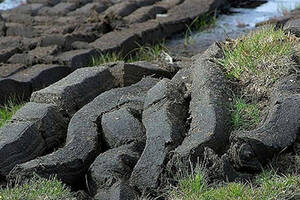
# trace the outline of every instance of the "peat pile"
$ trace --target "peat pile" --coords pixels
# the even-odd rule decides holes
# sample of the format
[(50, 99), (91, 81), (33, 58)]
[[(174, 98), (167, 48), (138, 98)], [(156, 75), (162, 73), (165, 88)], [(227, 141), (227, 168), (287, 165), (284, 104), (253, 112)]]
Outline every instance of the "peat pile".
[(120, 52), (126, 54), (141, 45), (154, 43), (181, 31), (186, 30), (186, 25), (200, 15), (214, 12), (228, 3), (224, 0), (128, 0), (124, 1), (118, 0), (41, 0), (28, 0), (27, 3), (11, 10), (1, 12), (0, 23), (0, 105), (10, 96), (28, 98), (32, 92), (45, 87), (59, 80), (75, 70), (88, 65), (92, 58), (110, 52)]
[(231, 84), (226, 77), (224, 70), (216, 60), (224, 58), (224, 51), (215, 43), (204, 54), (195, 56), (192, 63), (175, 63), (178, 70), (176, 74), (172, 71), (146, 62), (126, 63), (120, 62), (94, 67), (78, 69), (63, 79), (43, 89), (33, 93), (29, 102), (16, 113), (0, 130), (0, 174), (3, 180), (26, 179), (32, 177), (34, 173), (46, 178), (55, 175), (64, 182), (76, 188), (85, 188), (88, 193), (96, 199), (135, 199), (145, 192), (156, 196), (172, 179), (172, 175), (183, 166), (193, 166), (204, 159), (212, 180), (232, 180), (248, 178), (260, 170), (275, 156), (299, 143), (300, 113), (300, 76), (296, 73), (291, 73), (281, 77), (270, 88), (266, 115), (257, 126), (249, 130), (237, 130), (233, 132), (229, 125), (230, 115), (228, 108)]

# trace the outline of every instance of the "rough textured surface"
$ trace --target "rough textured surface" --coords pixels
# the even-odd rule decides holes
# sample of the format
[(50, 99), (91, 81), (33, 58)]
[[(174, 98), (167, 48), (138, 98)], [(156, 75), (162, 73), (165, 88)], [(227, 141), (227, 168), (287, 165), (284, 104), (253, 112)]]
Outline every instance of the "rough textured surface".
[(300, 20), (299, 18), (295, 19), (292, 19), (290, 15), (290, 17), (286, 19), (289, 19), (285, 21), (287, 22), (285, 23), (283, 28), (287, 31), (292, 33), (293, 34), (298, 37), (300, 37)]
[(185, 129), (184, 121), (186, 110), (182, 91), (173, 84), (167, 79), (163, 79), (148, 92), (145, 102), (143, 114), (143, 123), (146, 129), (146, 133), (147, 137), (146, 146), (139, 160), (132, 173), (130, 180), (131, 184), (138, 188), (141, 191), (157, 188), (165, 165), (169, 158), (169, 153), (181, 143)]
[(266, 164), (275, 154), (292, 145), (296, 140), (299, 135), (300, 121), (300, 115), (299, 80), (300, 80), (298, 76), (291, 76), (284, 79), (274, 87), (269, 108), (268, 109), (269, 111), (267, 116), (259, 127), (253, 130), (245, 132), (243, 131), (239, 131), (234, 134), (231, 139), (231, 146), (229, 151), (229, 155), (236, 169), (241, 169), (260, 170), (262, 165)]
[(100, 192), (99, 193), (95, 195), (94, 199), (97, 200), (129, 200), (138, 199), (138, 194), (126, 181), (122, 180), (121, 180), (117, 182), (110, 188), (110, 189), (109, 193), (104, 194)]
[(4, 125), (0, 130), (0, 175), (4, 176), (8, 174), (11, 169), (17, 164), (23, 163), (30, 160), (47, 153), (62, 144), (65, 139), (67, 131), (67, 122), (59, 112), (59, 110), (55, 105), (35, 103), (30, 102), (23, 107), (13, 116), (11, 120)]
[(72, 118), (69, 124), (67, 137), (65, 146), (50, 154), (17, 166), (10, 174), (10, 177), (20, 176), (23, 177), (30, 176), (34, 172), (43, 177), (47, 177), (51, 175), (56, 174), (58, 178), (69, 184), (79, 183), (75, 181), (82, 181), (87, 170), (99, 153), (106, 150), (102, 140), (101, 141), (102, 134), (101, 121), (102, 115), (120, 107), (129, 107), (135, 109), (142, 109), (147, 91), (157, 83), (157, 79), (143, 79), (143, 80), (136, 84), (128, 87), (110, 90), (100, 95), (91, 102), (78, 111)]
[(226, 112), (226, 104), (227, 100), (226, 93), (226, 83), (222, 71), (217, 67), (218, 66), (209, 60), (213, 57), (217, 57), (220, 51), (216, 45), (213, 45), (202, 55), (193, 62), (193, 81), (191, 91), (191, 99), (190, 106), (191, 122), (189, 132), (182, 143), (174, 152), (174, 159), (182, 159), (186, 161), (191, 158), (194, 162), (200, 157), (203, 155), (204, 147), (209, 147), (219, 153), (223, 151), (228, 143), (229, 134), (225, 132), (225, 124), (227, 119)]
[(145, 140), (145, 134), (143, 124), (134, 115), (141, 115), (141, 110), (135, 110), (127, 108), (123, 108), (109, 113), (104, 114), (102, 118), (101, 124), (103, 131), (103, 138), (109, 148), (114, 148), (133, 141), (136, 140), (142, 141)]
[(65, 110), (69, 115), (73, 115), (76, 111), (89, 102), (94, 98), (101, 93), (114, 87), (114, 83), (115, 79), (106, 66), (101, 67), (85, 68), (79, 69), (75, 71), (65, 78), (48, 87), (41, 90), (33, 93), (31, 97), (31, 102), (46, 103), (50, 103), (55, 104), (63, 110)]
[(138, 160), (142, 152), (144, 147), (144, 143), (138, 144), (140, 143), (132, 143), (132, 144), (120, 146), (120, 147), (109, 150), (104, 153), (100, 154), (93, 163), (90, 168), (87, 175), (89, 191), (93, 194), (100, 193), (104, 196), (110, 197), (110, 190), (113, 185), (119, 181), (128, 179), (129, 178), (133, 168)]

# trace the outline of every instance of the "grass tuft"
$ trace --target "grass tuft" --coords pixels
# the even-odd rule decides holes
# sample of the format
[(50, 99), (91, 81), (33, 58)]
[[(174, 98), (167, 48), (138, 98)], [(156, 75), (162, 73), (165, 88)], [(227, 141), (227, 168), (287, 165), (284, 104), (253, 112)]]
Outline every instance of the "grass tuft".
[(116, 53), (114, 52), (112, 53), (102, 54), (98, 57), (92, 57), (92, 58), (90, 66), (95, 66), (107, 63), (120, 61), (123, 60), (123, 59), (120, 53)]
[(263, 111), (268, 104), (268, 100), (271, 94), (271, 89), (277, 80), (290, 74), (297, 72), (297, 65), (293, 58), (296, 49), (297, 39), (292, 35), (284, 33), (284, 31), (278, 28), (278, 30), (271, 26), (267, 26), (251, 32), (247, 35), (235, 40), (229, 40), (222, 45), (224, 57), (218, 60), (225, 72), (228, 79), (233, 82), (235, 86), (231, 89), (234, 91), (238, 91), (238, 94), (235, 92), (232, 104), (230, 108), (231, 112), (231, 118), (233, 130), (241, 129), (246, 130), (250, 130), (256, 127), (265, 114)]
[(17, 103), (17, 101), (13, 100), (11, 100), (8, 102), (9, 103), (2, 106), (0, 106), (0, 127), (15, 114), (16, 111), (22, 107), (22, 105)]
[(13, 187), (0, 188), (0, 200), (69, 200), (74, 199), (74, 198), (69, 188), (68, 188), (62, 183), (55, 178), (51, 178), (48, 180), (49, 179), (40, 178), (36, 176), (32, 179), (21, 185), (16, 185)]
[(250, 103), (246, 102), (246, 100), (240, 97), (237, 97), (233, 99), (231, 106), (232, 113), (231, 111), (231, 116), (233, 128), (235, 130), (241, 129), (244, 130), (250, 130), (254, 128), (259, 123), (260, 117), (260, 111), (257, 103)]
[(213, 16), (211, 15), (205, 15), (199, 16), (193, 20), (191, 24), (190, 25), (186, 25), (187, 27), (187, 29), (184, 36), (184, 46), (192, 45), (194, 42), (193, 36), (193, 32), (199, 33), (211, 27), (215, 26), (216, 22), (216, 12)]
[(255, 180), (251, 183), (241, 183), (237, 182), (229, 183), (223, 183), (219, 185), (208, 185), (201, 174), (197, 173), (191, 176), (188, 176), (180, 181), (177, 187), (171, 191), (168, 199), (173, 200), (222, 200), (226, 199), (230, 200), (234, 199), (247, 200), (255, 200), (286, 199), (292, 197), (300, 191), (300, 175), (279, 175), (274, 171), (266, 171), (261, 174), (255, 178)]
[(145, 45), (143, 46), (141, 45), (137, 48), (128, 53), (127, 55), (123, 56), (121, 52), (117, 53), (112, 53), (102, 54), (98, 57), (94, 58), (92, 58), (90, 66), (94, 66), (101, 65), (106, 63), (120, 61), (124, 61), (128, 63), (142, 60), (145, 61), (153, 61), (158, 60), (163, 52), (169, 52), (169, 50), (165, 47), (165, 43), (163, 42), (158, 44), (152, 45)]
[(285, 34), (283, 30), (275, 30), (274, 27), (262, 27), (262, 28), (234, 41), (228, 42), (223, 45), (224, 59), (220, 60), (222, 65), (226, 71), (228, 79), (238, 81), (244, 90), (245, 96), (250, 95), (250, 96), (254, 95), (258, 98), (268, 95), (270, 87), (280, 78), (289, 74), (294, 69), (295, 65), (292, 57), (294, 52), (294, 48), (296, 44), (296, 38), (288, 34)]

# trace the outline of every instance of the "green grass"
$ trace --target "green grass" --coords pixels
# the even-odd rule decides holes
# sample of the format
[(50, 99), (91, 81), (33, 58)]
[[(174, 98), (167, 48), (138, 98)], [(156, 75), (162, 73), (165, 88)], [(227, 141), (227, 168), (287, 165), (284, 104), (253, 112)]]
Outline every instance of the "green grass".
[(10, 101), (9, 102), (9, 103), (2, 106), (0, 106), (0, 127), (3, 126), (4, 123), (11, 118), (16, 111), (20, 108), (21, 108), (22, 105), (17, 103), (16, 101), (12, 100)]
[(245, 93), (245, 96), (249, 95), (253, 96), (262, 97), (268, 94), (270, 87), (274, 84), (276, 80), (289, 74), (295, 63), (292, 58), (294, 51), (294, 47), (296, 44), (296, 40), (293, 36), (286, 34), (280, 29), (275, 31), (274, 27), (264, 27), (262, 28), (234, 41), (228, 42), (223, 45), (224, 58), (219, 61), (226, 71), (227, 77), (232, 80), (238, 81)]
[(17, 185), (13, 187), (0, 188), (0, 200), (70, 200), (74, 198), (69, 188), (68, 188), (63, 184), (55, 178), (47, 179), (36, 177), (21, 185)]
[(241, 129), (246, 130), (250, 130), (256, 127), (261, 118), (266, 114), (263, 110), (268, 104), (268, 100), (271, 94), (271, 88), (279, 79), (297, 71), (297, 67), (293, 57), (297, 41), (295, 37), (289, 34), (284, 33), (284, 31), (280, 29), (276, 30), (271, 26), (267, 26), (251, 32), (247, 35), (235, 40), (229, 40), (223, 44), (222, 48), (224, 57), (217, 60), (224, 70), (227, 77), (230, 81), (234, 83), (232, 89), (235, 93), (230, 107), (231, 115), (231, 124), (233, 129), (237, 130)]
[(151, 61), (158, 60), (162, 52), (169, 52), (169, 50), (165, 47), (165, 43), (163, 42), (158, 44), (152, 45), (145, 45), (143, 46), (141, 45), (137, 48), (128, 53), (127, 55), (123, 56), (121, 52), (117, 53), (111, 53), (103, 54), (96, 58), (92, 58), (92, 60), (90, 66), (95, 66), (111, 62), (122, 61), (124, 61), (128, 63), (138, 61)]
[(199, 33), (210, 27), (212, 27), (215, 25), (216, 21), (216, 12), (215, 15), (205, 15), (199, 16), (193, 20), (191, 24), (187, 25), (187, 29), (184, 36), (184, 44), (185, 46), (192, 45), (194, 42), (193, 36), (193, 32)]
[(171, 200), (237, 200), (235, 199), (244, 200), (269, 200), (286, 199), (292, 196), (300, 191), (300, 175), (279, 175), (274, 171), (266, 171), (257, 176), (252, 183), (241, 183), (237, 182), (229, 183), (224, 183), (217, 185), (209, 185), (205, 180), (205, 176), (201, 171), (197, 171), (192, 175), (190, 175), (180, 180), (176, 188), (171, 191), (168, 199)]
[(231, 115), (232, 125), (234, 130), (249, 130), (255, 128), (255, 126), (259, 123), (260, 117), (260, 111), (258, 106), (256, 102), (250, 103), (248, 102), (244, 99), (240, 97), (235, 97), (237, 98), (234, 98), (232, 103), (231, 106)]

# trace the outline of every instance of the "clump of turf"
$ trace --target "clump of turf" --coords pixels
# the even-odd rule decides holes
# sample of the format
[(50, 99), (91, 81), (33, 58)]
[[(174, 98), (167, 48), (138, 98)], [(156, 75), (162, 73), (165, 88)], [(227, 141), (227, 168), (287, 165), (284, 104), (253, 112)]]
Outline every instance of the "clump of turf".
[(260, 111), (256, 102), (247, 102), (244, 98), (240, 97), (235, 97), (232, 102), (231, 105), (231, 115), (232, 125), (235, 130), (239, 129), (246, 130), (250, 130), (254, 128), (259, 123), (260, 117)]
[(228, 79), (238, 81), (245, 94), (258, 97), (263, 97), (268, 94), (270, 88), (278, 79), (291, 73), (294, 69), (296, 64), (293, 59), (294, 48), (297, 40), (294, 36), (287, 34), (286, 35), (282, 29), (275, 30), (274, 27), (263, 27), (260, 29), (252, 32), (245, 36), (227, 43), (223, 45), (224, 58), (220, 61), (226, 71)]
[(296, 63), (293, 58), (295, 51), (295, 47), (297, 43), (297, 39), (293, 35), (287, 34), (281, 29), (278, 30), (271, 26), (267, 26), (251, 32), (247, 35), (235, 40), (226, 41), (222, 46), (224, 58), (218, 60), (225, 72), (228, 79), (235, 84), (235, 88), (232, 89), (235, 93), (231, 103), (232, 123), (234, 129), (251, 129), (256, 126), (262, 117), (263, 113), (261, 112), (267, 104), (270, 96), (272, 86), (281, 78), (297, 71)]
[(27, 182), (23, 184), (18, 184), (13, 187), (0, 188), (0, 200), (69, 200), (74, 199), (73, 195), (70, 190), (69, 188), (68, 188), (62, 183), (55, 178), (46, 179), (35, 176), (34, 178)]

